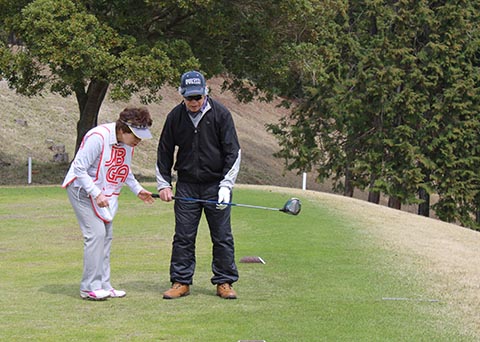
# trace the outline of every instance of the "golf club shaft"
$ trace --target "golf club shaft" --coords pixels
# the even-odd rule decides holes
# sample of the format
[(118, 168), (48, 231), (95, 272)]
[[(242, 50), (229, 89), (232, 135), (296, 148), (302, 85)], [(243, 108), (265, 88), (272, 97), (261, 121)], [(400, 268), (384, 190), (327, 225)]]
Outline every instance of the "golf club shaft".
[[(246, 204), (230, 203), (222, 203), (222, 205), (233, 206), (260, 209), (279, 211), (281, 209), (268, 207), (251, 205)], [(176, 200), (180, 200), (187, 201), (203, 203), (218, 204), (220, 204), (216, 201), (212, 200), (196, 199), (197, 198), (181, 197), (173, 196), (172, 198)], [(157, 198), (159, 198), (159, 194), (152, 194), (152, 197)]]
[[(228, 202), (230, 203), (220, 203), (223, 205), (232, 206), (243, 207), (259, 209), (272, 210), (273, 210), (277, 211), (281, 209), (267, 207), (244, 204), (232, 203)], [(205, 203), (216, 204), (220, 204), (216, 201), (212, 200), (207, 200), (199, 199), (184, 197), (178, 197), (174, 196), (173, 199), (178, 200), (190, 201), (195, 202)]]

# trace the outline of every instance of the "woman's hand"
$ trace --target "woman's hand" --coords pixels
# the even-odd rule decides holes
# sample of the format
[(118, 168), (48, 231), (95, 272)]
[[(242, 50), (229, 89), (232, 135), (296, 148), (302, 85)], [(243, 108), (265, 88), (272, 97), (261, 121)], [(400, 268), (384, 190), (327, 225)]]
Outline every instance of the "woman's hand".
[(138, 193), (137, 197), (143, 201), (145, 203), (149, 204), (153, 204), (155, 201), (153, 197), (152, 198), (152, 193), (146, 190), (142, 190)]
[(109, 202), (106, 196), (101, 193), (95, 199), (95, 201), (99, 208), (109, 207)]

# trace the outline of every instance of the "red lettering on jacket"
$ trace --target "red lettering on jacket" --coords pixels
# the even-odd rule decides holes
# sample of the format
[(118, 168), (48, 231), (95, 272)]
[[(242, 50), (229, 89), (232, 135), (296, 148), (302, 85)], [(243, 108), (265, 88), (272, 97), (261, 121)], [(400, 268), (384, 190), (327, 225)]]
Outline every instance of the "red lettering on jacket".
[(105, 166), (107, 167), (106, 178), (107, 182), (115, 184), (124, 183), (128, 177), (129, 171), (129, 166), (125, 164), (126, 149), (122, 147), (117, 146), (113, 146), (111, 152), (110, 159), (106, 162)]

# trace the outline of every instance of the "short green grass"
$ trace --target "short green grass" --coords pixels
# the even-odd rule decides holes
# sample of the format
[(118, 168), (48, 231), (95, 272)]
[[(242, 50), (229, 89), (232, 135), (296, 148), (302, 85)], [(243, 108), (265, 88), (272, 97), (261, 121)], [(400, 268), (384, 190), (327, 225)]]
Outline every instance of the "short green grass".
[[(215, 296), (215, 289), (210, 283), (211, 246), (206, 221), (202, 219), (197, 240), (197, 268), (190, 296), (176, 300), (162, 300), (162, 293), (170, 286), (168, 271), (174, 225), (173, 204), (159, 201), (150, 206), (143, 204), (125, 188), (120, 200), (120, 210), (115, 222), (112, 256), (112, 283), (128, 292), (127, 298), (96, 302), (80, 300), (78, 293), (82, 266), (82, 237), (65, 191), (59, 187), (0, 187), (0, 215), (1, 227), (0, 250), (0, 341), (179, 341), (222, 342), (259, 339), (270, 342), (313, 341), (469, 341), (450, 320), (441, 302), (384, 300), (384, 298), (428, 298), (428, 286), (413, 274), (406, 274), (411, 266), (392, 264), (392, 256), (375, 244), (368, 234), (363, 234), (362, 224), (349, 217), (347, 207), (343, 216), (335, 215), (324, 206), (305, 199), (300, 216), (291, 216), (278, 212), (237, 207), (232, 209), (237, 261), (243, 256), (261, 256), (267, 264), (238, 264), (241, 279), (234, 286), (240, 297), (236, 300), (223, 300)], [(275, 207), (281, 207), (290, 196), (286, 188), (284, 192), (236, 189), (233, 202)]]

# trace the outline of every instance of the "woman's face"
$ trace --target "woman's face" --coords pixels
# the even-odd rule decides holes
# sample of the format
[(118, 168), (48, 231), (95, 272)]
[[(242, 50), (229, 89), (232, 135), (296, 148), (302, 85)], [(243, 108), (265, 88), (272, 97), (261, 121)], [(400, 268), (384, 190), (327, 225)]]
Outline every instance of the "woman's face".
[(117, 137), (117, 140), (129, 146), (134, 147), (138, 145), (140, 143), (141, 139), (137, 137), (131, 132), (126, 133), (121, 130)]

